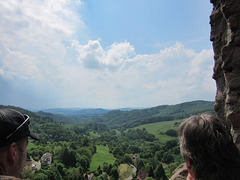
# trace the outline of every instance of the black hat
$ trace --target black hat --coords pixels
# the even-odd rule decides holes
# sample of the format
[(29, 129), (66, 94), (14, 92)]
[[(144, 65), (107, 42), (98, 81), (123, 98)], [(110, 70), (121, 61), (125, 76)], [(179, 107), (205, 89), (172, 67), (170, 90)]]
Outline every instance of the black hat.
[(40, 138), (36, 135), (30, 132), (30, 130), (28, 126), (29, 124), (29, 116), (24, 114), (24, 115), (17, 111), (12, 109), (0, 109), (0, 148), (6, 146), (23, 138), (29, 136), (36, 140), (40, 140)]

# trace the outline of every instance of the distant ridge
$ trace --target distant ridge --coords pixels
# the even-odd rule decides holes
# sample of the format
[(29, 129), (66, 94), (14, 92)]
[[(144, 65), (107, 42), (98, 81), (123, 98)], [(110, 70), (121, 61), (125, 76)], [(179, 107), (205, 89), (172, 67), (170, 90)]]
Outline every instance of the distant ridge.
[(125, 108), (110, 110), (112, 109), (92, 108), (87, 109), (81, 108), (60, 108), (46, 109), (36, 112), (32, 112), (19, 107), (9, 106), (0, 105), (0, 108), (10, 108), (18, 110), (25, 114), (25, 113), (33, 117), (50, 117), (53, 121), (57, 122), (70, 123), (80, 123), (89, 122), (98, 123), (102, 123), (106, 125), (111, 128), (122, 128), (124, 129), (137, 126), (142, 124), (146, 124), (155, 122), (168, 121), (179, 119), (183, 119), (191, 116), (192, 115), (199, 114), (207, 112), (208, 113), (215, 114), (214, 107), (214, 101), (207, 101), (200, 100), (196, 101), (186, 102), (174, 105), (162, 105), (150, 108), (143, 108), (137, 109)]
[(10, 108), (18, 110), (24, 114), (28, 114), (31, 118), (35, 118), (41, 121), (41, 118), (46, 118), (54, 122), (71, 124), (88, 123), (94, 125), (98, 124), (102, 124), (112, 129), (117, 129), (122, 130), (132, 128), (144, 124), (167, 121), (178, 120), (182, 120), (191, 116), (191, 115), (195, 115), (205, 113), (215, 114), (214, 107), (214, 101), (207, 101), (200, 100), (196, 101), (186, 102), (174, 105), (162, 105), (150, 108), (133, 109), (129, 108), (117, 109), (113, 110), (97, 108), (88, 109), (78, 108), (65, 108), (45, 109), (44, 111), (32, 112), (28, 110), (19, 107), (3, 105), (0, 105), (0, 108)]
[[(125, 113), (125, 114), (137, 112), (146, 111), (152, 115), (154, 114), (158, 116), (159, 115), (169, 115), (170, 112), (172, 115), (182, 111), (187, 111), (195, 107), (196, 108), (197, 108), (199, 112), (201, 108), (202, 111), (211, 108), (211, 111), (215, 111), (213, 109), (214, 101), (210, 101), (198, 100), (197, 101), (193, 101), (180, 103), (175, 105), (162, 105), (153, 107), (145, 108), (119, 108), (113, 109), (93, 108), (56, 108), (42, 109), (38, 110), (38, 112), (43, 112), (47, 113), (56, 114), (67, 116), (74, 116), (95, 115), (103, 115), (108, 113), (112, 111), (119, 111)], [(8, 105), (0, 105), (0, 108), (8, 108), (17, 109), (23, 112), (31, 113), (35, 115), (39, 113), (35, 113), (36, 111), (34, 110), (29, 109), (29, 110), (19, 107)]]
[[(48, 109), (45, 109), (39, 110), (46, 113), (57, 114), (67, 116), (76, 116), (93, 115), (102, 115), (108, 113), (108, 112), (114, 110), (112, 109), (94, 108), (52, 108)], [(126, 111), (130, 111), (134, 109), (135, 108), (120, 108), (118, 109), (113, 109), (115, 110)], [(142, 109), (144, 109), (143, 107)]]
[(68, 116), (86, 115), (99, 115), (104, 114), (110, 111), (111, 110), (108, 110), (100, 108), (91, 108), (87, 109), (81, 108), (54, 108), (52, 109), (45, 109), (41, 110), (41, 111), (53, 114), (58, 114)]

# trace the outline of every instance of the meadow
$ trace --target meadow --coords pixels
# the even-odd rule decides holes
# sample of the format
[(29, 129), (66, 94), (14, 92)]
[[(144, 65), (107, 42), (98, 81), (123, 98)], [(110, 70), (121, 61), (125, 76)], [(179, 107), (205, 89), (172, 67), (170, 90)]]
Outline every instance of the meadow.
[(90, 166), (89, 170), (91, 171), (96, 170), (99, 166), (100, 164), (101, 168), (104, 162), (105, 162), (109, 164), (114, 164), (115, 160), (115, 157), (114, 159), (113, 154), (109, 153), (109, 148), (106, 146), (100, 145), (95, 146), (97, 147), (97, 151), (93, 156), (91, 160)]
[(134, 129), (141, 129), (145, 128), (148, 132), (152, 134), (162, 142), (165, 142), (171, 140), (176, 139), (176, 137), (172, 137), (165, 134), (164, 134), (167, 130), (174, 129), (172, 130), (177, 130), (179, 123), (180, 123), (184, 120), (174, 120), (172, 121), (168, 121), (153, 123), (146, 124), (135, 127)]

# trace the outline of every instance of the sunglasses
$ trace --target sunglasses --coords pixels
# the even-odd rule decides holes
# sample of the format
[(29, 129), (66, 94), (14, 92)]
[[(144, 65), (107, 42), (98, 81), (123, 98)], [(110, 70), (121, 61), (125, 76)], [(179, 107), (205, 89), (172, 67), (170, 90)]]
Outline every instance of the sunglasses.
[(20, 125), (10, 134), (6, 137), (6, 141), (8, 139), (16, 132), (26, 123), (28, 123), (28, 126), (30, 122), (29, 121), (29, 116), (25, 114), (24, 113), (24, 117), (26, 117), (25, 121)]

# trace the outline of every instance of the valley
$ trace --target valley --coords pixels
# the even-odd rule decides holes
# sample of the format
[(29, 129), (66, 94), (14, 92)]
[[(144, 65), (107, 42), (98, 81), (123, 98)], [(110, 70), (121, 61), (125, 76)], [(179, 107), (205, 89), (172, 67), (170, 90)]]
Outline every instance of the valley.
[[(51, 165), (47, 164), (41, 163), (41, 169), (37, 170), (29, 169), (25, 169), (22, 174), (22, 179), (31, 179), (42, 180), (50, 177), (52, 179), (124, 179), (127, 177), (134, 179), (141, 177), (152, 179), (159, 179), (159, 177), (166, 179), (170, 177), (172, 172), (177, 166), (183, 162), (179, 149), (176, 132), (179, 124), (186, 118), (193, 114), (210, 113), (214, 113), (213, 108), (213, 102), (203, 101), (195, 101), (172, 105), (166, 105), (143, 109), (133, 109), (125, 111), (118, 110), (104, 111), (93, 111), (95, 114), (78, 114), (79, 110), (75, 112), (71, 111), (74, 115), (64, 114), (54, 114), (42, 111), (36, 112), (29, 111), (18, 107), (4, 106), (0, 108), (12, 108), (30, 116), (30, 127), (34, 133), (39, 134), (42, 139), (38, 142), (30, 140), (27, 150), (29, 163), (34, 160), (38, 162), (45, 153), (51, 154), (52, 158)], [(133, 174), (132, 169), (137, 169)], [(64, 111), (57, 109), (62, 113)], [(83, 112), (92, 112), (86, 110)], [(97, 115), (96, 112), (102, 112)]]

